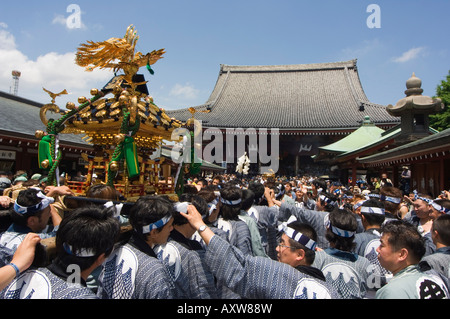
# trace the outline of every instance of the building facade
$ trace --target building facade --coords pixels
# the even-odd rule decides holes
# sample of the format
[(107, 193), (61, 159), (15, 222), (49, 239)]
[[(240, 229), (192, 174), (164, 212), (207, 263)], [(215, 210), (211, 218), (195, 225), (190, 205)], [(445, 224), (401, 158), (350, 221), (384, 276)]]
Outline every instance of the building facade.
[[(359, 128), (367, 115), (375, 125), (383, 129), (388, 129), (398, 124), (400, 120), (386, 112), (386, 106), (370, 102), (365, 94), (358, 75), (357, 60), (351, 60), (342, 62), (290, 65), (250, 66), (238, 66), (222, 65), (213, 91), (205, 104), (193, 108), (167, 111), (170, 116), (182, 121), (186, 121), (193, 116), (202, 123), (203, 131), (215, 130), (223, 135), (222, 163), (214, 162), (220, 165), (225, 162), (229, 171), (234, 171), (236, 161), (242, 154), (236, 154), (236, 150), (228, 146), (237, 144), (229, 142), (230, 138), (237, 139), (238, 134), (246, 134), (248, 142), (245, 150), (252, 160), (252, 153), (260, 151), (259, 146), (251, 142), (251, 134), (262, 131), (277, 135), (279, 150), (278, 154), (280, 162), (278, 174), (293, 175), (307, 173), (319, 174), (326, 173), (329, 167), (313, 161), (310, 157), (318, 154), (320, 147), (335, 142)], [(253, 156), (252, 170), (257, 172), (261, 164), (258, 156)], [(204, 148), (208, 146), (208, 141), (203, 139)]]
[[(16, 172), (18, 170), (26, 170), (29, 174), (39, 172), (40, 174), (38, 159), (38, 145), (39, 141), (35, 136), (36, 129), (45, 131), (46, 129), (40, 118), (40, 109), (43, 105), (39, 103), (0, 91), (0, 108), (1, 112), (0, 121), (0, 171)], [(79, 136), (68, 134), (60, 136), (60, 148), (63, 152), (64, 156), (60, 166), (60, 172), (63, 173), (75, 175), (77, 171), (85, 171), (85, 162), (81, 157), (81, 153), (94, 154), (92, 145), (88, 144)]]

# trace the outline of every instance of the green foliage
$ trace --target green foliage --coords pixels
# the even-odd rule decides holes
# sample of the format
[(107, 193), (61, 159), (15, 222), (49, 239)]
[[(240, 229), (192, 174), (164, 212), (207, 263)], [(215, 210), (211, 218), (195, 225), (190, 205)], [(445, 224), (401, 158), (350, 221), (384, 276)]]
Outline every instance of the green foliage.
[(430, 126), (438, 131), (442, 131), (450, 127), (450, 70), (447, 76), (446, 75), (446, 80), (442, 80), (440, 85), (437, 86), (436, 91), (436, 97), (440, 98), (444, 104), (444, 110), (439, 113), (434, 115), (430, 115)]

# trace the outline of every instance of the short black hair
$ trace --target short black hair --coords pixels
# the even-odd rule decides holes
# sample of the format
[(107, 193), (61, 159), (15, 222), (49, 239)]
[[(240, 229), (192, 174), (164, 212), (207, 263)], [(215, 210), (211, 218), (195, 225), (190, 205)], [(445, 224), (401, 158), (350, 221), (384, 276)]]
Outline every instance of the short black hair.
[[(377, 225), (381, 226), (382, 224), (385, 220), (385, 215), (383, 214), (365, 213), (361, 212), (361, 213), (364, 217), (370, 226), (371, 225)], [(361, 207), (372, 207), (384, 209), (384, 203), (381, 201), (375, 198), (371, 198), (363, 203)]]
[(393, 220), (386, 223), (382, 226), (381, 230), (383, 234), (388, 234), (388, 242), (395, 252), (403, 248), (407, 249), (410, 255), (412, 255), (416, 262), (418, 263), (422, 258), (425, 254), (426, 250), (425, 248), (424, 239), (418, 231), (416, 227), (410, 223), (403, 220)]
[(443, 244), (447, 246), (450, 246), (450, 216), (449, 214), (445, 214), (440, 216), (435, 220), (433, 221), (432, 230), (433, 230), (437, 231), (440, 237)]
[(167, 196), (159, 195), (148, 195), (139, 198), (134, 205), (130, 210), (129, 221), (133, 228), (137, 234), (142, 236), (143, 232), (142, 228), (156, 222), (169, 214), (173, 216), (174, 212), (174, 204)]
[[(302, 223), (298, 221), (295, 221), (288, 224), (287, 226), (299, 232), (308, 237), (313, 241), (317, 242), (317, 234), (313, 227), (308, 224)], [(305, 260), (308, 265), (310, 265), (314, 262), (315, 256), (315, 251), (308, 248), (302, 244), (291, 238), (289, 238), (289, 245), (295, 249), (303, 249), (305, 252)]]
[[(42, 191), (35, 188), (29, 188), (19, 192), (16, 202), (19, 205), (23, 207), (30, 207), (38, 204), (43, 200), (37, 196), (37, 194)], [(17, 213), (14, 209), (10, 209), (10, 214), (12, 222), (18, 225), (25, 226), (27, 225), (27, 221), (29, 217), (35, 216), (39, 218), (43, 214), (43, 210), (38, 211), (34, 212), (28, 212), (24, 214)]]
[(243, 189), (242, 192), (242, 198), (241, 209), (246, 211), (251, 208), (254, 203), (255, 195), (252, 190), (247, 189)]
[[(189, 194), (184, 194), (180, 195), (179, 200), (181, 202), (188, 202), (194, 206), (202, 216), (204, 218), (209, 215), (208, 214), (208, 205), (205, 199), (197, 194), (191, 194), (187, 193)], [(174, 222), (173, 220), (173, 225), (180, 225), (180, 226), (188, 223), (188, 220), (178, 212), (174, 212), (173, 214)]]
[[(94, 205), (80, 208), (69, 213), (61, 222), (56, 235), (56, 241), (57, 257), (65, 265), (76, 264), (80, 266), (81, 270), (89, 268), (101, 254), (109, 255), (112, 251), (120, 233), (120, 224), (117, 218), (113, 217), (112, 210)], [(91, 249), (95, 252), (95, 256), (89, 257), (79, 257), (74, 254), (82, 249)], [(64, 244), (72, 246), (72, 252), (69, 252), (65, 249)]]
[[(226, 220), (237, 220), (240, 213), (241, 207), (241, 203), (234, 205), (229, 205), (222, 202), (220, 213), (222, 217)], [(241, 200), (242, 196), (242, 190), (236, 187), (229, 187), (229, 186), (221, 189), (220, 193), (222, 198), (226, 200), (232, 201)]]
[(342, 237), (335, 234), (331, 229), (332, 226), (351, 232), (356, 232), (358, 226), (355, 214), (345, 209), (340, 209), (336, 207), (334, 210), (329, 213), (329, 221), (331, 226), (327, 230), (326, 235), (326, 239), (331, 243), (333, 243), (335, 248), (344, 251), (352, 251), (355, 246), (354, 240), (354, 236), (348, 237)]
[(254, 194), (255, 205), (256, 204), (258, 204), (262, 198), (264, 194), (265, 190), (265, 188), (263, 184), (259, 182), (257, 182), (253, 181), (255, 182), (250, 182), (248, 189), (252, 191)]

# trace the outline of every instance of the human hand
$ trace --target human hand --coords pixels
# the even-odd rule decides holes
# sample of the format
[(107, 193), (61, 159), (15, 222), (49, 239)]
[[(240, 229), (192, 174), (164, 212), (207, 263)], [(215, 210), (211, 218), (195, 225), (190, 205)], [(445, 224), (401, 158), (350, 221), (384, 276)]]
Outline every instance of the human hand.
[(273, 189), (266, 187), (265, 188), (264, 194), (267, 199), (270, 199), (275, 197), (274, 194), (274, 193)]
[(67, 186), (61, 186), (57, 187), (53, 186), (47, 186), (44, 191), (46, 195), (46, 196), (51, 197), (58, 195), (62, 196), (67, 195), (69, 196), (74, 195), (73, 191)]
[(40, 238), (37, 234), (33, 233), (28, 233), (15, 252), (11, 262), (19, 268), (20, 272), (24, 271), (30, 267), (34, 259), (36, 246), (40, 242)]
[(201, 214), (198, 211), (193, 205), (188, 205), (187, 212), (187, 213), (180, 212), (181, 215), (187, 219), (189, 223), (194, 229), (199, 229), (202, 225), (206, 224), (203, 221)]
[(0, 196), (0, 206), (2, 206), (4, 208), (9, 208), (10, 204), (12, 203), (12, 199), (8, 196)]

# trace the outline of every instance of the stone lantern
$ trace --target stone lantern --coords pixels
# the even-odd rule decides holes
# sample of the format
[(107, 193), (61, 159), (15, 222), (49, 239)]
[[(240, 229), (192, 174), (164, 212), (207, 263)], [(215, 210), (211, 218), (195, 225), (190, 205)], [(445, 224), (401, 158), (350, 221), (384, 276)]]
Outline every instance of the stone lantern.
[(429, 135), (429, 115), (437, 113), (444, 109), (444, 105), (440, 98), (433, 98), (422, 95), (423, 91), (421, 87), (422, 81), (413, 73), (412, 77), (406, 81), (407, 90), (405, 91), (406, 97), (398, 101), (395, 106), (391, 105), (387, 105), (387, 110), (390, 115), (400, 117), (401, 119), (401, 134), (396, 141), (407, 142), (419, 139)]

